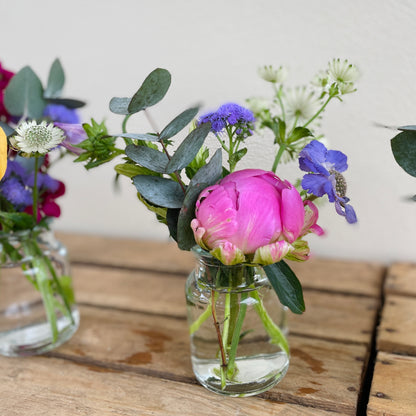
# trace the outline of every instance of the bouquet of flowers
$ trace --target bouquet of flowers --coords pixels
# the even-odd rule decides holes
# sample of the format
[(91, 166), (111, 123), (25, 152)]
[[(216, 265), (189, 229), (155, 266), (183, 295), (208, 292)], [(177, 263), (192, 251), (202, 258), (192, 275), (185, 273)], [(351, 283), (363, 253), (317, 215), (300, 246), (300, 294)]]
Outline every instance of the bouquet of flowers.
[[(285, 366), (273, 372), (271, 363), (276, 361), (276, 351), (288, 357), (289, 349), (284, 330), (275, 323), (266, 307), (266, 296), (262, 291), (263, 284), (273, 288), (281, 303), (295, 313), (302, 313), (305, 308), (301, 284), (285, 260), (304, 261), (309, 257), (309, 246), (304, 237), (310, 233), (322, 234), (324, 230), (317, 224), (318, 210), (313, 201), (325, 195), (335, 204), (336, 211), (351, 223), (356, 222), (356, 215), (346, 196), (346, 182), (342, 174), (347, 168), (347, 158), (342, 152), (329, 150), (318, 140), (312, 128), (330, 101), (354, 90), (356, 67), (335, 59), (319, 80), (319, 91), (303, 88), (286, 94), (283, 82), (283, 68), (264, 67), (260, 74), (276, 88), (273, 103), (266, 105), (257, 99), (249, 99), (252, 110), (231, 102), (197, 118), (198, 108), (188, 108), (159, 130), (149, 112), (149, 108), (161, 101), (169, 89), (171, 77), (167, 70), (159, 68), (150, 73), (133, 97), (115, 97), (110, 102), (110, 111), (123, 116), (122, 131), (110, 135), (104, 123), (83, 124), (89, 138), (78, 145), (83, 151), (77, 160), (85, 163), (88, 170), (122, 155), (123, 162), (115, 166), (116, 174), (130, 177), (137, 191), (138, 199), (168, 227), (170, 235), (182, 250), (193, 250), (202, 260), (187, 287), (194, 370), (199, 381), (208, 388), (223, 394), (239, 395), (254, 394), (270, 387), (284, 375)], [(277, 149), (272, 170), (252, 169), (236, 170), (238, 164), (248, 151), (245, 145), (256, 130), (271, 129)], [(299, 167), (305, 174), (298, 188), (275, 174), (284, 155), (288, 159), (299, 158)], [(268, 339), (275, 349), (257, 353), (256, 363), (245, 366), (242, 361), (246, 350), (242, 343), (253, 345), (256, 338)], [(146, 116), (154, 131), (142, 133), (130, 133), (126, 127), (131, 116), (140, 112)], [(203, 143), (210, 132), (218, 139), (219, 147), (212, 156)], [(253, 310), (265, 332), (260, 334), (250, 327), (249, 309)], [(248, 381), (246, 373), (259, 373), (259, 368), (265, 368), (258, 388)], [(190, 124), (189, 131), (179, 145), (174, 146), (174, 138)], [(265, 367), (258, 363), (259, 357), (274, 356)], [(204, 342), (207, 347), (199, 357), (197, 350)], [(212, 329), (214, 341), (206, 333)], [(221, 162), (224, 154), (228, 163)]]
[[(79, 153), (80, 149), (73, 146), (86, 138), (76, 110), (84, 104), (80, 101), (60, 97), (65, 81), (64, 71), (58, 58), (51, 66), (46, 88), (32, 69), (28, 65), (15, 74), (1, 67), (0, 124), (0, 262), (4, 276), (6, 268), (21, 268), (26, 278), (41, 295), (50, 329), (49, 345), (55, 345), (63, 325), (58, 316), (65, 316), (72, 326), (76, 325), (73, 314), (74, 297), (70, 279), (65, 266), (56, 256), (52, 256), (43, 250), (47, 244), (45, 231), (49, 229), (50, 220), (60, 216), (60, 207), (55, 201), (66, 192), (64, 183), (50, 176), (49, 169), (58, 160), (69, 152)], [(1, 351), (6, 354), (19, 354), (18, 349), (19, 337), (14, 327), (0, 334)], [(5, 346), (10, 338), (13, 345)], [(29, 346), (23, 347), (28, 354)]]

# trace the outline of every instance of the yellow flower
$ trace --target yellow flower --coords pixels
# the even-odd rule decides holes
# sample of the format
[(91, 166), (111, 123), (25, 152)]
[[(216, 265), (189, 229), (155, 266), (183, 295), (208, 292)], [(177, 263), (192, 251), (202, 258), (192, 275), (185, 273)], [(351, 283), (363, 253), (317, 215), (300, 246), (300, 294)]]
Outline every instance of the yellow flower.
[(7, 165), (7, 137), (3, 129), (0, 126), (0, 180), (2, 179), (6, 171)]

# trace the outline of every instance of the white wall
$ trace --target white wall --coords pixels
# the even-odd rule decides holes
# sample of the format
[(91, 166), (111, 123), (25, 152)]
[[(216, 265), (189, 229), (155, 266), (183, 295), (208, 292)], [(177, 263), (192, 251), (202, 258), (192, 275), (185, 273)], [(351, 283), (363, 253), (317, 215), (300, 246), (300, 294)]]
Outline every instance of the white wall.
[[(66, 95), (85, 100), (89, 103), (82, 113), (85, 120), (92, 116), (98, 120), (105, 118), (114, 133), (119, 131), (119, 117), (109, 113), (108, 102), (112, 96), (128, 96), (135, 92), (147, 74), (156, 67), (164, 67), (172, 73), (173, 81), (168, 97), (152, 112), (161, 127), (189, 105), (202, 101), (206, 110), (228, 101), (243, 102), (248, 96), (268, 93), (267, 84), (257, 77), (256, 68), (263, 64), (286, 65), (290, 71), (290, 82), (295, 85), (305, 83), (333, 57), (347, 58), (358, 66), (362, 75), (358, 83), (358, 92), (345, 98), (344, 103), (334, 103), (324, 115), (323, 129), (332, 146), (348, 153), (350, 166), (347, 176), (350, 197), (359, 217), (359, 223), (352, 227), (335, 214), (333, 205), (322, 210), (320, 224), (328, 230), (325, 238), (311, 237), (312, 252), (322, 256), (383, 261), (407, 260), (416, 261), (416, 204), (403, 202), (403, 196), (416, 193), (416, 181), (395, 164), (388, 140), (396, 133), (374, 126), (375, 122), (396, 125), (416, 124), (416, 25), (416, 3), (411, 0), (318, 0), (228, 0), (193, 1), (131, 0), (73, 0), (67, 3), (48, 0), (2, 2), (2, 11), (0, 59), (5, 67), (17, 70), (28, 63), (46, 81), (48, 68), (56, 56), (62, 60), (67, 76)], [(139, 238), (168, 239), (167, 232), (136, 199), (134, 187), (124, 178), (120, 192), (114, 192), (112, 186), (113, 172), (109, 165), (86, 173), (83, 167), (67, 161), (55, 169), (55, 174), (67, 183), (67, 194), (62, 200), (63, 215), (56, 225), (58, 229)], [(244, 166), (271, 168), (271, 159), (258, 137)], [(135, 122), (139, 133), (149, 126), (143, 120)]]

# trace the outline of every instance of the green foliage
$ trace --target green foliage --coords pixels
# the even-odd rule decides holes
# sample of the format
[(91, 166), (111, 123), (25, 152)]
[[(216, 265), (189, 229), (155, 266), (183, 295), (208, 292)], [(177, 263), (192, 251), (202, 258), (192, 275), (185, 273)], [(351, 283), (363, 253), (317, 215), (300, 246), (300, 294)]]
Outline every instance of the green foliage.
[(9, 113), (15, 116), (23, 116), (36, 119), (41, 117), (46, 104), (43, 96), (44, 92), (42, 84), (39, 78), (29, 66), (26, 66), (13, 76), (4, 92), (4, 103)]
[(281, 303), (289, 308), (293, 313), (300, 314), (305, 311), (305, 306), (303, 297), (302, 286), (294, 273), (287, 264), (282, 259), (280, 262), (270, 265), (264, 267), (267, 276)]
[(184, 193), (179, 183), (173, 180), (157, 176), (143, 175), (138, 175), (133, 178), (133, 182), (141, 196), (153, 205), (168, 208), (181, 208), (184, 200)]
[(185, 169), (186, 174), (189, 179), (192, 179), (193, 177), (200, 168), (205, 165), (207, 160), (209, 156), (209, 149), (205, 147), (201, 147), (194, 159), (191, 161)]
[(177, 228), (177, 237), (178, 247), (183, 250), (190, 250), (195, 244), (193, 233), (190, 224), (195, 215), (195, 205), (200, 192), (207, 187), (217, 182), (222, 177), (222, 158), (221, 149), (218, 149), (209, 162), (201, 167), (193, 177), (187, 189), (183, 203), (179, 214)]
[(44, 93), (45, 98), (56, 98), (60, 96), (62, 92), (65, 82), (65, 77), (63, 69), (59, 59), (56, 59), (53, 63), (50, 69), (49, 75), (48, 77), (47, 86)]
[(130, 102), (127, 109), (130, 114), (136, 113), (154, 105), (161, 101), (169, 89), (171, 81), (171, 75), (166, 69), (157, 68), (149, 74), (137, 92), (135, 93)]
[(89, 137), (77, 146), (85, 151), (74, 162), (87, 162), (85, 166), (87, 170), (96, 167), (110, 161), (119, 155), (124, 153), (123, 151), (117, 148), (115, 143), (117, 138), (112, 136), (109, 136), (104, 122), (98, 124), (93, 118), (90, 124), (84, 123), (83, 127), (88, 136)]
[(399, 165), (403, 169), (410, 175), (416, 177), (416, 126), (407, 126), (399, 129), (403, 131), (394, 137), (391, 141), (391, 146), (394, 157), (396, 161)]
[(174, 136), (178, 133), (190, 123), (198, 113), (198, 107), (194, 107), (184, 111), (173, 120), (161, 131), (160, 135), (160, 139), (163, 140), (168, 139)]

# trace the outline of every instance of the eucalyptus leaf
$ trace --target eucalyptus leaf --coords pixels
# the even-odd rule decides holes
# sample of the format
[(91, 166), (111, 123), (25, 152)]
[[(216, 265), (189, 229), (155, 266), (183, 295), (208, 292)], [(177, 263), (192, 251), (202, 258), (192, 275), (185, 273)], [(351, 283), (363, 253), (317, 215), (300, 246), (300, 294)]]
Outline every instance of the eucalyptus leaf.
[(404, 131), (395, 136), (391, 141), (391, 146), (395, 160), (406, 172), (412, 176), (416, 177), (416, 130), (407, 130), (409, 131)]
[(128, 111), (131, 115), (154, 105), (161, 101), (169, 89), (171, 81), (171, 75), (166, 69), (157, 68), (149, 74), (137, 92), (134, 94), (128, 107)]
[(80, 100), (67, 98), (47, 98), (46, 102), (50, 103), (59, 104), (71, 109), (81, 108), (81, 107), (85, 106), (85, 102)]
[(30, 67), (26, 66), (13, 76), (4, 92), (4, 105), (9, 113), (14, 116), (20, 116), (24, 115), (30, 118), (40, 118), (43, 114), (46, 103), (43, 97), (43, 88), (40, 80)]
[(65, 76), (64, 71), (59, 59), (56, 59), (51, 66), (48, 78), (47, 85), (44, 95), (45, 98), (55, 98), (59, 97), (63, 89), (65, 82)]
[(169, 230), (170, 235), (176, 242), (177, 240), (177, 228), (178, 218), (180, 211), (179, 207), (178, 209), (167, 209), (166, 216), (167, 225)]
[(416, 125), (409, 125), (407, 126), (402, 126), (397, 128), (398, 130), (403, 131), (416, 131)]
[(195, 107), (196, 108), (191, 108), (186, 110), (179, 115), (173, 120), (164, 128), (160, 134), (160, 140), (168, 139), (174, 136), (189, 124), (194, 118), (198, 112), (199, 108)]
[(133, 178), (133, 182), (141, 196), (151, 203), (152, 205), (169, 208), (181, 208), (184, 198), (184, 193), (179, 183), (173, 180), (155, 176), (142, 175), (138, 175)]
[(131, 144), (126, 147), (125, 152), (128, 157), (135, 162), (144, 167), (159, 173), (165, 173), (169, 160), (166, 154), (152, 148), (145, 146), (139, 146)]
[(270, 265), (264, 266), (264, 269), (269, 280), (281, 303), (289, 308), (293, 313), (300, 314), (305, 311), (305, 307), (301, 285), (295, 274), (285, 262), (282, 259), (280, 262)]
[(130, 103), (131, 99), (132, 98), (126, 97), (114, 97), (110, 100), (109, 107), (110, 111), (116, 114), (123, 115), (127, 115), (129, 114), (128, 107)]
[(167, 166), (166, 173), (171, 173), (177, 171), (179, 171), (184, 168), (190, 163), (192, 162), (195, 157), (202, 146), (211, 128), (211, 123), (204, 123), (199, 126), (190, 133), (184, 140), (180, 145), (172, 157)]
[(150, 134), (145, 134), (127, 133), (123, 133), (119, 134), (114, 135), (118, 137), (128, 138), (136, 140), (154, 141), (158, 141), (159, 139), (160, 138), (156, 135)]
[(209, 162), (198, 170), (192, 179), (188, 187), (183, 204), (179, 214), (177, 228), (177, 239), (178, 247), (183, 250), (190, 250), (195, 244), (194, 236), (190, 224), (193, 218), (195, 218), (195, 205), (199, 195), (205, 188), (217, 182), (222, 177), (222, 154), (221, 149), (217, 149), (217, 150)]
[(6, 135), (6, 136), (10, 136), (14, 134), (15, 130), (9, 126), (9, 125), (3, 122), (0, 122), (0, 126), (4, 131)]

